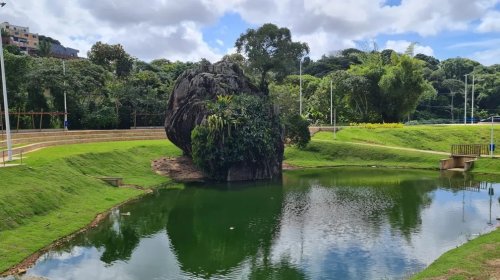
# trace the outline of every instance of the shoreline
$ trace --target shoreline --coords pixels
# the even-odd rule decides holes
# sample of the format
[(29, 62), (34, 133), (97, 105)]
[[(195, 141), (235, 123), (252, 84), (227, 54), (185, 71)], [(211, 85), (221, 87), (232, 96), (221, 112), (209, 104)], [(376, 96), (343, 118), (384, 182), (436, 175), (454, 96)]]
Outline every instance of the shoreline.
[(42, 255), (62, 244), (71, 240), (77, 235), (85, 232), (98, 226), (98, 224), (108, 217), (113, 210), (124, 205), (138, 200), (144, 197), (153, 193), (156, 188), (145, 189), (141, 187), (128, 185), (125, 185), (121, 188), (133, 188), (144, 192), (134, 197), (128, 199), (117, 204), (103, 212), (97, 214), (93, 220), (89, 223), (83, 227), (74, 232), (60, 238), (51, 243), (45, 247), (33, 253), (17, 264), (0, 273), (0, 277), (17, 276), (25, 274), (36, 262)]

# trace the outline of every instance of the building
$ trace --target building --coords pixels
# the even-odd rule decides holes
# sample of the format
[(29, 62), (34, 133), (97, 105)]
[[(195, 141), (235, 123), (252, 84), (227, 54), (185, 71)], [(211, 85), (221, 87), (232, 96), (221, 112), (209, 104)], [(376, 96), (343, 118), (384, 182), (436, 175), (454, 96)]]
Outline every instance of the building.
[(67, 59), (79, 58), (78, 57), (78, 52), (80, 51), (72, 48), (62, 46), (61, 44), (51, 43), (51, 45), (50, 56), (58, 58)]
[(0, 27), (9, 33), (9, 40), (8, 44), (14, 45), (19, 47), (22, 52), (26, 53), (30, 53), (38, 50), (39, 46), (39, 38), (38, 34), (32, 33), (29, 32), (29, 28), (20, 26), (12, 25), (7, 22), (0, 23)]

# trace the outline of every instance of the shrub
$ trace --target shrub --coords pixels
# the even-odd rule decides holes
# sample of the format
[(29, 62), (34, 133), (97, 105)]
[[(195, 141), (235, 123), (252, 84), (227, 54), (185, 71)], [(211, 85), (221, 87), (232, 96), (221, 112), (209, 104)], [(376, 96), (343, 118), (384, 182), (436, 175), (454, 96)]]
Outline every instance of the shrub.
[(348, 125), (352, 126), (365, 128), (369, 129), (384, 128), (402, 128), (405, 126), (401, 123), (351, 123)]
[(281, 155), (277, 154), (277, 142), (281, 141), (281, 127), (279, 119), (273, 112), (272, 104), (267, 97), (261, 97), (253, 95), (242, 94), (231, 96), (221, 96), (214, 102), (208, 102), (207, 107), (210, 113), (203, 123), (195, 127), (191, 134), (192, 154), (194, 163), (213, 179), (224, 180), (227, 176), (228, 171), (231, 166), (241, 162), (264, 162)]
[(309, 122), (303, 117), (298, 114), (294, 114), (285, 118), (284, 122), (285, 128), (285, 137), (289, 142), (291, 144), (296, 146), (301, 149), (305, 148), (311, 139), (309, 130), (308, 125), (309, 127)]

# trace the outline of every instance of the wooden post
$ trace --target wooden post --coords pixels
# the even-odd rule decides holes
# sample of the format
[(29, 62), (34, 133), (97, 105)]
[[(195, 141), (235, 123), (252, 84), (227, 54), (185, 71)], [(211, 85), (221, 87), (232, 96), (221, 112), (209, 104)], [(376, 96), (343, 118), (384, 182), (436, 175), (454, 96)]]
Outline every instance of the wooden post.
[(42, 128), (43, 114), (43, 113), (43, 108), (40, 114), (40, 118), (39, 129), (41, 132)]
[(35, 127), (34, 114), (32, 110), (31, 113), (32, 125), (32, 129), (37, 129)]

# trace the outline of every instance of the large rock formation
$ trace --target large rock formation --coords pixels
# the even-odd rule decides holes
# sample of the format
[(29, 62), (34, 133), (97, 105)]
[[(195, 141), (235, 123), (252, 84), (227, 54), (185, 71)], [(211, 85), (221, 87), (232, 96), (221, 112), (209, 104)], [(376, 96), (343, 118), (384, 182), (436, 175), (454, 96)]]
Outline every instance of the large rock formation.
[[(218, 95), (248, 94), (263, 96), (266, 95), (258, 90), (259, 89), (250, 82), (238, 65), (227, 61), (222, 61), (214, 64), (203, 64), (197, 68), (188, 70), (181, 75), (177, 80), (168, 102), (165, 124), (165, 128), (168, 139), (181, 149), (182, 149), (185, 155), (190, 156), (192, 152), (191, 141), (191, 131), (207, 117), (208, 112), (205, 106), (207, 100), (216, 100)], [(275, 145), (278, 157), (270, 162), (241, 162), (231, 167), (228, 171), (227, 181), (263, 179), (274, 178), (281, 176), (281, 167), (283, 155), (283, 142), (281, 138), (276, 140)], [(277, 117), (275, 113), (272, 117)], [(278, 126), (276, 129), (281, 130)]]

